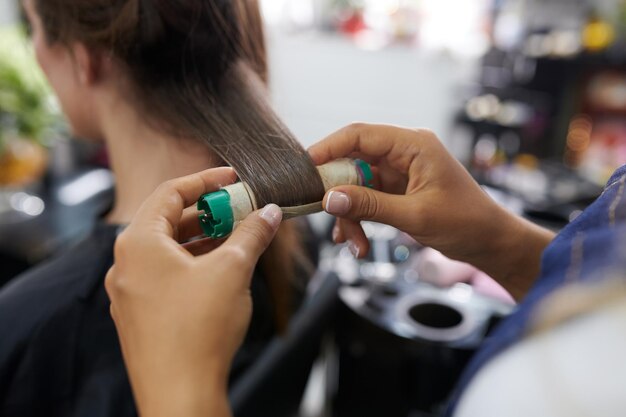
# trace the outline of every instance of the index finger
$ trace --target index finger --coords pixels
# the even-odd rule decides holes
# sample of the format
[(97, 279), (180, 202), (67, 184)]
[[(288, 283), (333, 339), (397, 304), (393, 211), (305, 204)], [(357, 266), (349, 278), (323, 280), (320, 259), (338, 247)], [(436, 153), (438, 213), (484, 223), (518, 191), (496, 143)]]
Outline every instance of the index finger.
[(135, 231), (139, 230), (141, 234), (156, 233), (164, 234), (173, 237), (185, 208), (195, 203), (201, 195), (218, 189), (222, 186), (233, 183), (236, 179), (236, 175), (233, 169), (229, 167), (222, 167), (207, 170), (176, 179), (170, 180), (162, 184), (146, 199), (133, 218), (129, 228)]
[(390, 166), (401, 171), (406, 172), (413, 159), (420, 153), (419, 139), (424, 135), (425, 131), (404, 128), (390, 125), (355, 123), (341, 129), (322, 140), (308, 149), (310, 156), (316, 165), (320, 165), (335, 159), (346, 157), (355, 153), (360, 153), (372, 158), (384, 158)]

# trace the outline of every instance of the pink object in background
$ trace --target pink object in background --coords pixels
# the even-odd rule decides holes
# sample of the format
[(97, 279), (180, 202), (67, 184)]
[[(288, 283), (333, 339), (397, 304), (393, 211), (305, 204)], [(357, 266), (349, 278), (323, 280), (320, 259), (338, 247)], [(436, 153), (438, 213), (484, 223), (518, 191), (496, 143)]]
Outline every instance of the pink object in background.
[(487, 274), (479, 270), (478, 269), (469, 282), (475, 291), (481, 294), (512, 304), (516, 304), (514, 299), (508, 291)]
[(441, 253), (431, 248), (425, 248), (420, 252), (417, 264), (417, 271), (421, 280), (442, 287), (448, 287), (458, 282), (468, 282), (477, 270), (469, 264), (452, 260), (446, 257)]
[(416, 266), (417, 271), (421, 280), (442, 287), (449, 287), (456, 283), (462, 282), (470, 284), (476, 292), (511, 304), (516, 304), (511, 295), (498, 283), (488, 275), (469, 264), (449, 259), (441, 253), (431, 248), (424, 248), (420, 253)]

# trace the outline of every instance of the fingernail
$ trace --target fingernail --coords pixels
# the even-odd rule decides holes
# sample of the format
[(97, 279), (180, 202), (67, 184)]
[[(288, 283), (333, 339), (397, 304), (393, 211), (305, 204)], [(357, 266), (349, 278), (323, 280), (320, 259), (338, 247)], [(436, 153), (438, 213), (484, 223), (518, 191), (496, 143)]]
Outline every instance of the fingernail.
[(280, 225), (282, 218), (282, 212), (280, 208), (275, 204), (268, 204), (260, 212), (259, 216), (267, 222), (271, 227), (275, 229)]
[(338, 215), (342, 215), (347, 214), (350, 208), (351, 204), (350, 199), (348, 195), (344, 193), (336, 191), (330, 191), (328, 195), (326, 206), (326, 210), (329, 214)]
[(332, 238), (333, 242), (337, 243), (337, 239), (339, 234), (339, 228), (337, 224), (334, 225), (332, 232)]
[(349, 251), (350, 251), (355, 258), (357, 258), (359, 257), (360, 249), (358, 245), (351, 241), (349, 241), (348, 246)]

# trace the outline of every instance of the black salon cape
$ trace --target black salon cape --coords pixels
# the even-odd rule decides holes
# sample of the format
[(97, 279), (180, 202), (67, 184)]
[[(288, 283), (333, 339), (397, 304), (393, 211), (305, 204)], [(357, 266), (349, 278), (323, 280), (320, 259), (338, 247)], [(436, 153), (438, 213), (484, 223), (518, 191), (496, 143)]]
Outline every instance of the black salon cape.
[[(137, 415), (112, 319), (109, 314), (109, 301), (103, 285), (105, 275), (112, 262), (112, 249), (119, 227), (99, 223), (89, 237), (69, 251), (13, 280), (0, 291), (0, 417), (54, 416), (121, 417)], [(264, 280), (253, 279), (252, 295), (255, 306), (250, 330), (242, 347), (235, 357), (231, 381), (237, 378), (261, 351), (274, 333), (270, 300)]]

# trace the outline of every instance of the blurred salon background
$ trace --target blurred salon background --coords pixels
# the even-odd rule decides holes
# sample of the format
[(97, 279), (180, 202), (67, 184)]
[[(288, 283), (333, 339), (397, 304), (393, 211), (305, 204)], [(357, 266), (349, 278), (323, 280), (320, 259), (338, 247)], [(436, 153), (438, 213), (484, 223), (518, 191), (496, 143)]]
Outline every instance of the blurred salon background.
[[(620, 70), (625, 65), (626, 3), (620, 0), (263, 0), (262, 7), (266, 24), (270, 58), (271, 92), (277, 111), (306, 146), (351, 121), (381, 122), (433, 129), (482, 182), (506, 189), (528, 201), (538, 213), (564, 220), (579, 212), (566, 204), (590, 200), (612, 171), (626, 158), (626, 73)], [(93, 213), (101, 209), (99, 200), (113, 185), (113, 178), (107, 170), (105, 152), (70, 140), (57, 106), (32, 57), (27, 38), (19, 24), (20, 14), (16, 0), (0, 0), (0, 254), (2, 261), (0, 282), (6, 281), (21, 270), (44, 259), (88, 229)]]
[[(476, 82), (480, 57), (489, 49), (492, 3), (482, 0), (473, 2), (437, 1), (263, 0), (262, 4), (270, 57), (271, 95), (279, 113), (304, 145), (309, 145), (342, 126), (354, 121), (381, 122), (430, 128), (448, 140), (453, 115), (464, 103), (468, 84)], [(59, 109), (33, 59), (27, 36), (19, 26), (20, 14), (17, 0), (0, 0), (0, 202), (0, 282), (5, 282), (22, 270), (48, 257), (81, 236), (90, 227), (94, 214), (107, 204), (114, 181), (107, 168), (105, 151), (68, 137)]]
[[(262, 0), (270, 58), (271, 95), (277, 111), (306, 147), (352, 121), (380, 122), (432, 129), (492, 195), (518, 213), (557, 229), (568, 223), (598, 195), (612, 171), (626, 160), (626, 0)], [(96, 216), (109, 206), (115, 181), (107, 165), (106, 149), (70, 138), (59, 108), (35, 62), (16, 0), (0, 0), (0, 287), (22, 271), (50, 257), (87, 234)]]

